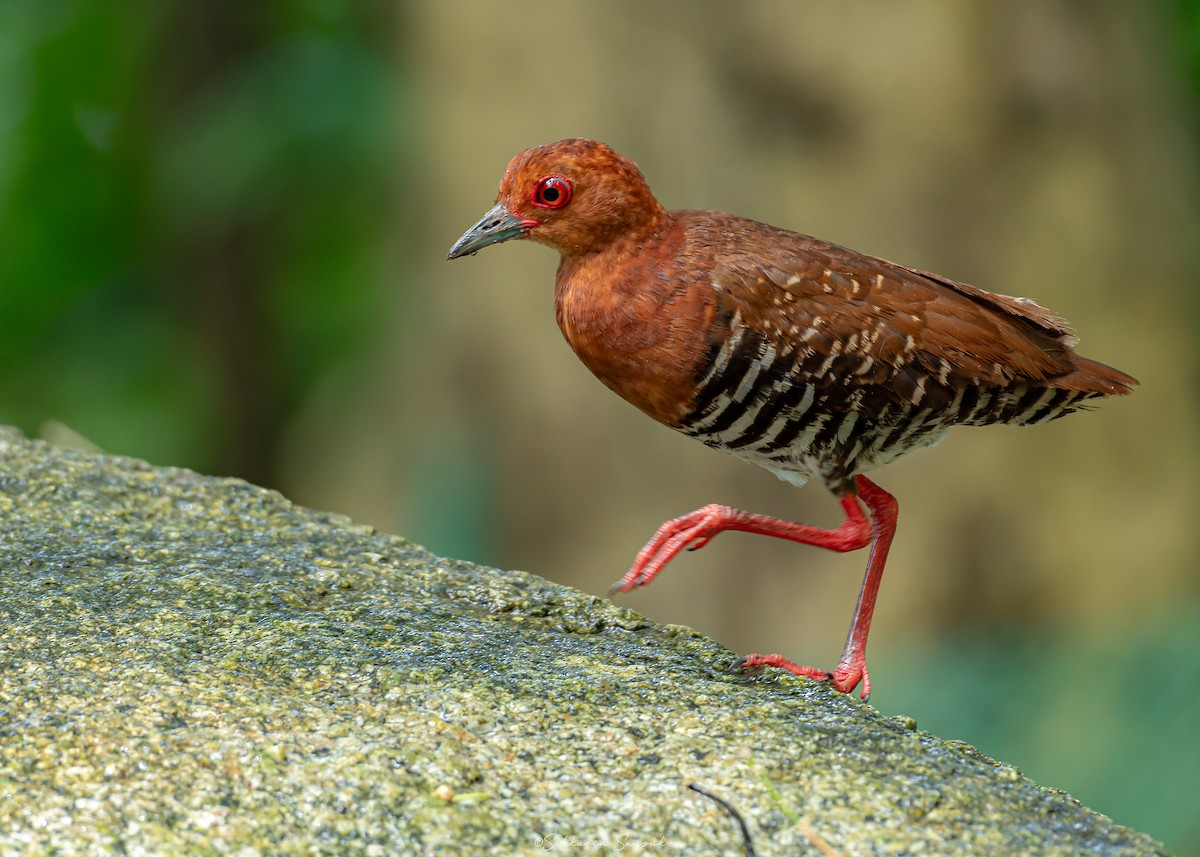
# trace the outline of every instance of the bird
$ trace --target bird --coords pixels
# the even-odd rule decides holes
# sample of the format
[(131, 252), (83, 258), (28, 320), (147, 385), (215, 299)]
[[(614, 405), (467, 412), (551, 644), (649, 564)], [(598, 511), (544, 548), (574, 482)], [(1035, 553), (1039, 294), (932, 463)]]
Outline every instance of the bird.
[(604, 385), (657, 421), (720, 451), (755, 464), (794, 486), (818, 480), (838, 499), (846, 518), (838, 527), (825, 529), (712, 503), (661, 525), (609, 594), (648, 585), (683, 550), (701, 548), (722, 531), (745, 531), (842, 552), (868, 548), (867, 564), (842, 656), (829, 671), (797, 664), (777, 654), (743, 656), (733, 666), (754, 673), (773, 666), (851, 694), (861, 684), (863, 701), (872, 693), (865, 653), (873, 612), (897, 520), (897, 499), (865, 475), (912, 451), (934, 445), (954, 426), (1031, 425), (1062, 417), (1095, 400), (1130, 393), (1136, 378), (1074, 352), (1077, 341), (1066, 322), (1030, 299), (1007, 296), (862, 253), (816, 238), (717, 210), (668, 210), (657, 200), (636, 164), (601, 142), (576, 137), (536, 146), (514, 156), (503, 174), (495, 204), (449, 249), (448, 260), (474, 254), (492, 244), (519, 239), (546, 245), (560, 253), (553, 296), (557, 323), (570, 347)]

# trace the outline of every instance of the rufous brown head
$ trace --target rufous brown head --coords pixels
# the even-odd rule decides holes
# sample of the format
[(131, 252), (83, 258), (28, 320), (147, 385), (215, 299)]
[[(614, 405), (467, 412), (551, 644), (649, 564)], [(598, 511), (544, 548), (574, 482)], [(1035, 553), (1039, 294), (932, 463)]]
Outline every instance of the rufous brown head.
[(448, 253), (448, 260), (474, 253), (488, 245), (523, 237), (552, 247), (567, 257), (603, 248), (617, 236), (637, 228), (652, 228), (665, 214), (635, 163), (601, 143), (584, 139), (567, 139), (529, 149), (514, 157), (505, 171), (494, 207), (457, 241)]

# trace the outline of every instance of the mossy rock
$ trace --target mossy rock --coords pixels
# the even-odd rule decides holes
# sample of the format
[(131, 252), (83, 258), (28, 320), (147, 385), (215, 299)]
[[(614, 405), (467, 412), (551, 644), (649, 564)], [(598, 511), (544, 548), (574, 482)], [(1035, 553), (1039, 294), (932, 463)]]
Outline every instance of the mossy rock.
[(1165, 854), (1163, 847), (959, 742), (945, 741), (819, 684), (774, 673), (750, 678), (728, 672), (735, 655), (687, 628), (660, 625), (606, 601), (526, 574), (450, 560), (340, 517), (295, 506), (278, 494), (235, 480), (54, 447), (0, 432), (0, 776), (0, 849), (6, 853), (467, 854), (581, 853), (748, 854), (735, 820), (718, 804), (686, 788), (693, 783), (724, 799), (745, 820), (757, 855), (832, 854)]

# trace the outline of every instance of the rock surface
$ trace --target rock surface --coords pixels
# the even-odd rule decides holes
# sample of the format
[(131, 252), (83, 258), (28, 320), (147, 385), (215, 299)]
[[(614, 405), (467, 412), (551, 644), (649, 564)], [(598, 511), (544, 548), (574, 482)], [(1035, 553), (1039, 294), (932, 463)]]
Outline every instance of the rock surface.
[(0, 846), (4, 853), (467, 854), (587, 853), (742, 854), (747, 850), (733, 816), (686, 786), (696, 783), (729, 803), (746, 821), (756, 854), (1164, 854), (1162, 847), (962, 744), (938, 738), (815, 683), (778, 675), (745, 678), (726, 671), (734, 655), (686, 628), (657, 625), (627, 609), (535, 577), (437, 557), (407, 541), (291, 504), (279, 495), (241, 482), (47, 446), (8, 429), (0, 434)]

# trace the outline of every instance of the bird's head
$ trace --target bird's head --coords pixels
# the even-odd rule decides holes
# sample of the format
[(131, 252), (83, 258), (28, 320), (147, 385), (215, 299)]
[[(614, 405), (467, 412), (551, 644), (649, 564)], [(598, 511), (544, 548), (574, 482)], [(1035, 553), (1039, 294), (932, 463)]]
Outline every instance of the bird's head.
[(461, 237), (448, 253), (449, 260), (473, 253), (486, 246), (516, 238), (528, 238), (556, 249), (566, 257), (601, 249), (618, 236), (632, 229), (652, 229), (665, 214), (636, 165), (604, 144), (584, 139), (568, 139), (531, 148), (515, 156), (506, 169), (494, 207)]

